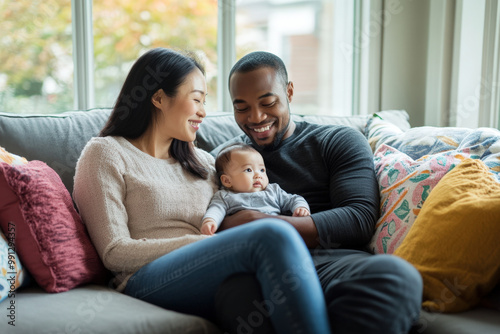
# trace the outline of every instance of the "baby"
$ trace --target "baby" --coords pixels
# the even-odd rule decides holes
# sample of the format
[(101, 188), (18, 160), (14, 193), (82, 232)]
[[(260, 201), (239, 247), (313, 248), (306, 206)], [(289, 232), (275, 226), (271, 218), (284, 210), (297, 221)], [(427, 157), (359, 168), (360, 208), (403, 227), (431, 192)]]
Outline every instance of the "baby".
[(223, 189), (215, 193), (202, 220), (201, 234), (213, 235), (225, 216), (233, 214), (238, 211), (245, 209), (257, 210), (267, 214), (277, 215), (286, 211), (292, 212), (294, 216), (310, 216), (309, 206), (303, 197), (289, 194), (283, 190), (275, 183), (269, 184), (262, 155), (249, 145), (237, 143), (222, 149), (217, 156), (215, 166)]

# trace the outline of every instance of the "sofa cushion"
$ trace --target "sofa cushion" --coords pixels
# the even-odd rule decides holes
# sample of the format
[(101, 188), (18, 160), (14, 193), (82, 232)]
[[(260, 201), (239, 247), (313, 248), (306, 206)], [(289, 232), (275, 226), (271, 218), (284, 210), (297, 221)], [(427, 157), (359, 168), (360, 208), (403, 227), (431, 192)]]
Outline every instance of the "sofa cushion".
[(67, 190), (56, 173), (42, 161), (31, 161), (26, 165), (11, 166), (2, 162), (0, 167), (0, 225), (3, 231), (13, 231), (16, 249), (23, 263), (31, 274), (36, 282), (48, 292), (61, 292), (82, 284), (92, 282), (103, 282), (107, 274), (88, 236), (80, 217), (74, 208), (72, 200)]
[(21, 115), (5, 113), (0, 113), (0, 145), (11, 153), (22, 156), (29, 160), (40, 160), (45, 162), (58, 173), (69, 192), (72, 193), (73, 185), (74, 170), (82, 149), (90, 138), (97, 135), (105, 123), (110, 113), (110, 109), (94, 109), (96, 110), (67, 112), (57, 115)]
[(65, 292), (56, 294), (48, 294), (35, 287), (22, 288), (16, 296), (16, 315), (15, 328), (8, 324), (9, 319), (5, 317), (6, 311), (2, 312), (2, 321), (0, 321), (0, 333), (74, 333), (167, 334), (191, 333), (196, 334), (223, 334), (213, 323), (199, 317), (179, 313), (161, 308), (115, 291), (104, 286), (88, 285)]
[(430, 194), (409, 233), (394, 254), (403, 258), (415, 266), (422, 276), (424, 284), (423, 307), (431, 311), (448, 312), (457, 312), (466, 310), (478, 304), (481, 298), (490, 292), (500, 279), (500, 249), (497, 244), (500, 233), (500, 186), (486, 165), (479, 159), (467, 159), (445, 175)]
[(465, 159), (469, 157), (478, 158), (478, 156), (471, 155), (468, 148), (424, 156), (415, 161), (407, 155), (389, 146), (384, 144), (377, 149), (374, 156), (375, 170), (380, 192), (380, 216), (375, 226), (375, 232), (369, 244), (369, 249), (374, 253), (383, 253), (392, 254), (402, 242), (416, 219), (423, 204), (432, 190), (444, 175)]
[(458, 313), (441, 313), (422, 311), (417, 324), (412, 329), (411, 334), (447, 334), (451, 333), (456, 334), (498, 334), (500, 329), (500, 319), (498, 311), (482, 308), (475, 308), (470, 310)]

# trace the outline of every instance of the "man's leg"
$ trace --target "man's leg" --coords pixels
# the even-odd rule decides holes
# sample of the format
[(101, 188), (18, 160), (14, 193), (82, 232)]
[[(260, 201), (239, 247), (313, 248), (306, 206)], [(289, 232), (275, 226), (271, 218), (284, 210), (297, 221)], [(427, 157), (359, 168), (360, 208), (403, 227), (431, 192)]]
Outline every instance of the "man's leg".
[(417, 270), (407, 262), (395, 256), (387, 255), (372, 255), (361, 251), (341, 249), (337, 250), (312, 250), (313, 257), (325, 295), (332, 332), (337, 334), (346, 333), (367, 333), (374, 334), (379, 333), (390, 334), (408, 333), (411, 327), (418, 319), (421, 307), (422, 289), (422, 280)]
[(254, 274), (238, 274), (228, 278), (222, 283), (215, 296), (215, 306), (217, 323), (222, 328), (226, 329), (228, 333), (235, 334), (274, 334), (275, 331), (271, 322), (266, 303), (265, 305), (260, 285)]
[[(313, 250), (312, 252), (320, 280), (325, 294), (332, 332), (336, 334), (350, 333), (382, 333), (386, 334), (397, 333), (407, 333), (411, 327), (418, 319), (420, 311), (422, 294), (422, 283), (420, 275), (416, 269), (405, 261), (394, 256), (384, 255), (375, 256), (361, 251), (341, 249), (337, 250)], [(255, 305), (263, 301), (262, 294), (255, 287), (258, 283), (253, 275), (239, 275), (228, 278), (220, 287), (217, 293), (216, 300), (217, 317), (223, 319), (228, 327), (234, 329), (230, 332), (239, 334), (248, 333), (270, 333), (272, 326), (269, 321), (260, 327), (248, 332), (244, 331), (237, 319), (248, 319), (259, 310)]]

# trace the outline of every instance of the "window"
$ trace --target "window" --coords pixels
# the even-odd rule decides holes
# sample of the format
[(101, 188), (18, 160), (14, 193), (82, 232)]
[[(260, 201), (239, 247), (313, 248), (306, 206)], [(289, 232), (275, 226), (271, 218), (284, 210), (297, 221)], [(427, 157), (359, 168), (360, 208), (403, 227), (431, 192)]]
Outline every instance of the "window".
[[(208, 91), (207, 110), (217, 109), (217, 48), (217, 0), (192, 1), (178, 0), (106, 0), (93, 2), (77, 0), (9, 0), (0, 2), (0, 14), (2, 25), (2, 34), (0, 41), (0, 112), (25, 113), (57, 113), (74, 109), (113, 106), (124, 79), (133, 63), (145, 50), (155, 47), (167, 47), (194, 52), (206, 67)], [(90, 46), (81, 40), (90, 35)], [(93, 53), (86, 52), (85, 48), (93, 49)], [(76, 43), (72, 43), (72, 38), (76, 38)], [(86, 22), (86, 15), (91, 19)]]
[(354, 1), (313, 0), (309, 1), (286, 0), (236, 0), (236, 54), (238, 58), (251, 51), (262, 50), (274, 53), (282, 58), (288, 70), (290, 80), (294, 82), (295, 92), (291, 107), (294, 113), (305, 114), (351, 114), (352, 109), (353, 69), (353, 57), (352, 48), (342, 48), (342, 46), (353, 44), (353, 33)]
[[(206, 107), (208, 111), (232, 111), (226, 78), (233, 63), (243, 55), (254, 50), (266, 50), (275, 53), (284, 60), (295, 87), (295, 95), (291, 108), (294, 113), (338, 115), (366, 114), (378, 111), (380, 107), (393, 108), (395, 101), (401, 104), (396, 107), (411, 109), (413, 100), (425, 101), (425, 111), (418, 108), (414, 111), (427, 125), (496, 126), (500, 123), (500, 57), (500, 7), (495, 0), (463, 0), (459, 2), (418, 2), (410, 0), (201, 0), (43, 0), (0, 0), (1, 35), (0, 39), (0, 112), (25, 113), (58, 113), (66, 110), (113, 106), (124, 79), (135, 59), (148, 49), (159, 46), (193, 50), (206, 66), (209, 93)], [(398, 47), (406, 42), (401, 28), (408, 29), (409, 25), (403, 17), (428, 23), (418, 35), (427, 51), (427, 61), (419, 63), (419, 70), (426, 75), (423, 85), (418, 82), (398, 86), (398, 71), (416, 66), (409, 60), (398, 56)], [(399, 59), (396, 65), (389, 60)]]
[(42, 1), (22, 0), (0, 1), (0, 22), (2, 22), (2, 36), (0, 36), (0, 111), (16, 113), (49, 113), (60, 112), (73, 109), (73, 69), (72, 46), (71, 11), (71, 0), (52, 0)]
[(207, 81), (209, 93), (207, 97), (207, 109), (216, 109), (217, 87), (216, 83), (217, 75), (216, 67), (217, 53), (216, 47), (217, 33), (217, 0), (196, 1), (174, 0), (109, 0), (107, 1), (93, 1), (93, 12), (95, 103), (96, 107), (111, 107), (114, 103), (125, 78), (134, 61), (146, 50), (156, 47), (164, 47), (194, 51), (206, 67)]

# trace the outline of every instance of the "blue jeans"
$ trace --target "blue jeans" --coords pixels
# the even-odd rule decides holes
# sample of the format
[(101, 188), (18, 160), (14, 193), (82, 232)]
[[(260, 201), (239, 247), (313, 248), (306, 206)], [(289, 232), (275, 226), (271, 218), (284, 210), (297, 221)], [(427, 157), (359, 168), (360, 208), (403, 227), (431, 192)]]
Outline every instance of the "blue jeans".
[(215, 295), (220, 285), (226, 278), (239, 273), (250, 273), (255, 275), (261, 287), (264, 300), (260, 304), (263, 313), (270, 317), (273, 326), (278, 333), (303, 333), (308, 334), (319, 333), (324, 334), (330, 332), (327, 312), (323, 292), (313, 263), (309, 251), (297, 231), (289, 224), (277, 219), (263, 219), (224, 231), (212, 237), (184, 246), (161, 257), (144, 266), (131, 277), (124, 291), (126, 294), (171, 310), (197, 315), (210, 319), (215, 319)]

